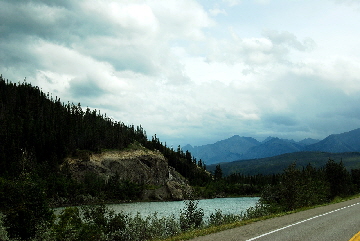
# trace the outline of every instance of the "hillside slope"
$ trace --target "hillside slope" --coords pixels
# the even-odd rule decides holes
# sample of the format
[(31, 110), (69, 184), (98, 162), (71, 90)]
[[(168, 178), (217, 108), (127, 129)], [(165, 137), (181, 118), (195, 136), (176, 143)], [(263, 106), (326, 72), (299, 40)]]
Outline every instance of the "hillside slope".
[[(89, 195), (106, 200), (127, 200), (141, 199), (140, 191), (150, 185), (154, 190), (165, 185), (170, 180), (168, 175), (179, 176), (172, 171), (175, 170), (188, 180), (191, 185), (201, 185), (211, 180), (211, 175), (205, 170), (204, 166), (197, 163), (191, 154), (173, 150), (165, 145), (155, 135), (149, 141), (144, 130), (141, 126), (127, 125), (119, 121), (115, 121), (99, 111), (81, 107), (81, 103), (75, 104), (61, 102), (57, 96), (53, 98), (51, 94), (42, 92), (40, 88), (25, 82), (15, 84), (0, 77), (0, 180), (12, 180), (22, 176), (29, 176), (46, 191), (44, 191), (48, 199), (57, 200), (63, 199), (74, 200), (77, 204), (76, 197)], [(134, 144), (139, 145), (155, 153), (159, 152), (162, 156), (161, 167), (153, 163), (153, 157), (139, 156), (131, 162), (131, 169), (120, 166), (127, 161), (113, 161), (109, 162), (101, 161), (101, 165), (96, 165), (88, 156), (94, 157), (102, 155), (109, 161), (107, 150), (113, 150), (124, 151)], [(86, 175), (85, 179), (75, 179), (69, 178), (68, 168), (60, 169), (66, 158), (79, 159), (75, 168), (81, 175), (72, 174), (73, 176)], [(114, 167), (119, 178), (112, 183), (103, 178), (105, 173), (111, 179), (114, 175), (113, 171)], [(180, 194), (176, 196), (174, 192), (170, 192), (163, 197), (159, 196), (157, 199), (166, 199), (171, 196), (176, 199), (182, 199)], [(153, 181), (154, 175), (163, 180), (160, 185)], [(119, 193), (114, 196), (112, 188), (118, 189)], [(91, 174), (91, 168), (97, 169), (96, 175)], [(148, 163), (149, 172), (144, 172)], [(125, 184), (131, 184), (131, 188)], [(131, 193), (126, 194), (130, 189)]]

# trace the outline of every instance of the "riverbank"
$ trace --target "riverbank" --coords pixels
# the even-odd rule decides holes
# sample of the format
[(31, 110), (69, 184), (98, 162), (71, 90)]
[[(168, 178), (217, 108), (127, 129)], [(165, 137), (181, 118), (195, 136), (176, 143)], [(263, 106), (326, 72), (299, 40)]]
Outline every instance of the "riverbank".
[[(178, 235), (189, 230), (219, 225), (226, 223), (238, 221), (248, 217), (249, 213), (248, 209), (242, 211), (238, 210), (227, 213), (216, 209), (215, 205), (208, 210), (210, 212), (207, 216), (197, 200), (188, 200), (184, 202), (176, 202), (184, 205), (170, 208), (171, 210), (175, 210), (175, 213), (161, 216), (160, 213), (155, 212), (148, 215), (140, 215), (138, 212), (132, 215), (122, 211), (117, 212), (105, 205), (93, 206), (70, 207), (62, 209), (56, 216), (56, 221), (51, 223), (38, 223), (35, 235), (36, 240), (81, 240), (85, 241), (100, 240), (104, 241), (113, 240), (129, 240), (127, 241), (165, 239), (169, 237)], [(202, 201), (216, 201), (223, 206), (232, 206), (226, 205), (226, 201), (237, 201), (231, 198), (225, 200), (215, 199)], [(150, 204), (157, 204), (164, 208), (164, 203), (154, 202)], [(1, 240), (9, 240), (4, 232)], [(256, 198), (244, 198), (252, 200), (254, 205)], [(167, 202), (171, 204), (177, 204), (173, 202)], [(233, 204), (239, 206), (239, 202)]]
[(164, 241), (174, 241), (189, 240), (193, 239), (197, 237), (204, 236), (215, 233), (247, 225), (252, 223), (283, 216), (312, 209), (319, 207), (327, 206), (333, 204), (339, 203), (357, 198), (360, 198), (360, 193), (355, 195), (343, 198), (337, 197), (331, 202), (320, 205), (302, 208), (287, 212), (275, 213), (258, 217), (248, 219), (236, 222), (226, 224), (222, 225), (209, 227), (201, 229), (192, 230), (166, 239), (157, 239)]

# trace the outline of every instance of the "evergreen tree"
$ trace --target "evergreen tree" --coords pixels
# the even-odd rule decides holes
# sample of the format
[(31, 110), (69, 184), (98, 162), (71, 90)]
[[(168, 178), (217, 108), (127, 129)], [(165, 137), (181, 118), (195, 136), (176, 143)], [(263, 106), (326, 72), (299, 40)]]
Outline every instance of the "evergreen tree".
[(217, 164), (214, 174), (215, 180), (221, 180), (222, 178), (222, 174), (223, 176), (222, 172), (222, 168), (221, 170), (220, 163), (218, 166)]
[(338, 196), (342, 197), (350, 194), (351, 192), (351, 178), (349, 173), (345, 168), (342, 162), (338, 163), (337, 163), (333, 160), (329, 159), (325, 166), (326, 178), (330, 185), (330, 192), (331, 198)]

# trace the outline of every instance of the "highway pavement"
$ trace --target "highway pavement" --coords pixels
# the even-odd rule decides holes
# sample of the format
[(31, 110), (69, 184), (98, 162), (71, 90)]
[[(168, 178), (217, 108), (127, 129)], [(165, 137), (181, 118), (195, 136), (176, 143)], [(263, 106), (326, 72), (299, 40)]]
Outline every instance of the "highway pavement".
[(252, 241), (254, 240), (259, 241), (280, 241), (284, 240), (289, 241), (303, 240), (330, 241), (348, 241), (360, 231), (360, 198), (316, 208), (284, 216), (257, 222), (236, 228), (192, 239), (195, 241), (240, 241), (244, 240)]

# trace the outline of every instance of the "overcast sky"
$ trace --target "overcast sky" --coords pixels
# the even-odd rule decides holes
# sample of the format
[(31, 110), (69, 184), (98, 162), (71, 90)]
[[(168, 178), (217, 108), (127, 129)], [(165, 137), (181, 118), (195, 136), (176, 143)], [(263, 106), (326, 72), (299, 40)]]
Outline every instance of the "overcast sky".
[(262, 140), (268, 136), (300, 140), (308, 137), (322, 139), (330, 134), (346, 132), (360, 127), (360, 1), (354, 0), (183, 0), (116, 1), (96, 0), (0, 0), (0, 75), (16, 83), (24, 79), (67, 102), (81, 103), (83, 107), (95, 108), (113, 118), (126, 124), (143, 125), (149, 138), (156, 133), (160, 140), (170, 145), (200, 145), (212, 143), (235, 135), (250, 136)]

